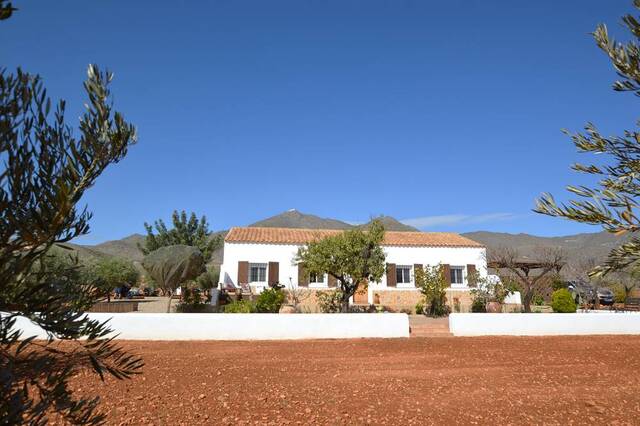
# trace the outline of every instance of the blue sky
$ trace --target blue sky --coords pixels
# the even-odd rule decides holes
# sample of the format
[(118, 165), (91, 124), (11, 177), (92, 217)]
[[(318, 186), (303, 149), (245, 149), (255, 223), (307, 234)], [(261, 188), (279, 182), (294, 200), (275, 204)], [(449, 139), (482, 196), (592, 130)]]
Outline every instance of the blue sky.
[(80, 242), (93, 243), (144, 231), (142, 222), (169, 217), (172, 209), (184, 209), (207, 215), (213, 229), (245, 225), (292, 208), (305, 212), (357, 223), (379, 214), (390, 215), (426, 230), (462, 232), (476, 230), (557, 235), (600, 230), (531, 213), (535, 198), (545, 190), (565, 199), (564, 185), (585, 182), (568, 167), (579, 158), (562, 128), (578, 130), (590, 119), (609, 135), (635, 124), (637, 100), (609, 89), (616, 74), (589, 34), (600, 21), (608, 24), (612, 33), (625, 37), (619, 16), (631, 11), (631, 1), (462, 1), (216, 1), (187, 3), (139, 1), (14, 1), (20, 12), (0, 26), (2, 64), (11, 68), (18, 66), (43, 76), (51, 97), (67, 99), (70, 123), (75, 124), (84, 100), (81, 84), (90, 61), (114, 70), (115, 105), (139, 130), (139, 140), (125, 160), (108, 170), (85, 197), (94, 215), (91, 234)]

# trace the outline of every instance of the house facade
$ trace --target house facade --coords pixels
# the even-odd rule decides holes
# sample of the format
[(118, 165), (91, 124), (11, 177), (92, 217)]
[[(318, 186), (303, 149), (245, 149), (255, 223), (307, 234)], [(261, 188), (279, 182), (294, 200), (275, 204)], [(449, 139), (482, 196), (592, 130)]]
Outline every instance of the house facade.
[[(411, 309), (422, 298), (415, 284), (415, 269), (425, 266), (443, 265), (448, 283), (447, 298), (450, 304), (458, 303), (464, 307), (470, 304), (468, 276), (474, 272), (486, 277), (487, 271), (485, 246), (455, 233), (400, 232), (386, 231), (382, 247), (386, 256), (386, 273), (379, 282), (369, 283), (366, 289), (357, 292), (352, 301), (357, 304), (379, 304), (395, 309)], [(302, 288), (319, 291), (329, 291), (337, 287), (336, 280), (327, 274), (317, 276), (306, 273), (301, 265), (296, 264), (295, 258), (299, 248), (311, 242), (344, 231), (282, 228), (237, 227), (230, 230), (224, 240), (224, 256), (220, 277), (222, 285), (228, 288), (248, 286), (257, 292), (267, 287), (278, 283), (288, 288)]]

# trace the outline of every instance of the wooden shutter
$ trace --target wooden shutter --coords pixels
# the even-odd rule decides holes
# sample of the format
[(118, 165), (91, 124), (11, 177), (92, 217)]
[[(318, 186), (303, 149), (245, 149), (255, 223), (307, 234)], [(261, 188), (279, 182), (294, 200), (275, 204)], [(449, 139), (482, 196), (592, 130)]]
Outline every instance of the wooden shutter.
[(337, 280), (333, 275), (329, 274), (328, 275), (328, 287), (336, 287), (337, 285)]
[(309, 278), (305, 271), (304, 265), (302, 263), (298, 263), (298, 286), (301, 287), (308, 287), (308, 280)]
[(448, 264), (444, 264), (443, 266), (442, 264), (442, 269), (444, 277), (445, 282), (449, 285), (451, 285), (451, 272), (450, 265)]
[(474, 277), (475, 279), (474, 275), (476, 274), (476, 265), (472, 264), (468, 264), (467, 267), (467, 283), (470, 287), (471, 286), (475, 287), (477, 284), (476, 282), (470, 282), (469, 279), (470, 277)]
[(396, 287), (397, 282), (396, 271), (396, 264), (388, 263), (387, 262), (386, 269), (387, 287)]
[(248, 284), (249, 280), (249, 265), (248, 261), (239, 261), (238, 264), (238, 284)]
[(268, 265), (268, 282), (269, 286), (273, 287), (277, 284), (279, 283), (279, 262), (269, 262)]

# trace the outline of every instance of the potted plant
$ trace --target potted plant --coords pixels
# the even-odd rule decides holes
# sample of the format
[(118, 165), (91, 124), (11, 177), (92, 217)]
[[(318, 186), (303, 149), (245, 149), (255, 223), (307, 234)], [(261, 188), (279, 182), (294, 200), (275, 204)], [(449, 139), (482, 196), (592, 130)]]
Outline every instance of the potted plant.
[(498, 280), (493, 280), (482, 277), (475, 277), (476, 287), (471, 290), (471, 294), (473, 299), (473, 312), (483, 312), (483, 311), (480, 307), (484, 306), (484, 312), (490, 313), (498, 313), (502, 312), (502, 305), (505, 299), (510, 292), (502, 282)]

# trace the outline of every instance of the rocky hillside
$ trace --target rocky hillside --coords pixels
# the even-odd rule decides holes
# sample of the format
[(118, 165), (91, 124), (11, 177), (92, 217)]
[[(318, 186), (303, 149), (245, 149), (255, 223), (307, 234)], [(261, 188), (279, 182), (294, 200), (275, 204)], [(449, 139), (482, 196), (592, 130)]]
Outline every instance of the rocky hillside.
[[(344, 229), (365, 228), (369, 225), (370, 221), (366, 223), (357, 225), (347, 223), (339, 220), (328, 218), (323, 218), (313, 215), (302, 213), (294, 209), (292, 209), (275, 216), (265, 219), (249, 225), (251, 227), (270, 227), (293, 228), (322, 229)], [(396, 219), (390, 216), (381, 216), (376, 218), (382, 222), (386, 230), (393, 231), (406, 231), (415, 232), (419, 231), (418, 229), (402, 223)]]
[(627, 240), (629, 236), (617, 236), (608, 232), (586, 233), (555, 237), (540, 237), (522, 233), (514, 234), (480, 231), (462, 234), (467, 237), (486, 245), (489, 253), (493, 249), (504, 247), (516, 249), (522, 258), (533, 258), (540, 248), (560, 248), (566, 256), (567, 266), (567, 271), (584, 269), (585, 265), (592, 263), (598, 263), (604, 260), (610, 251)]
[[(501, 247), (516, 248), (523, 257), (531, 257), (538, 248), (551, 247), (560, 247), (566, 254), (568, 263), (572, 267), (576, 267), (580, 264), (591, 260), (600, 261), (605, 258), (610, 250), (625, 241), (627, 237), (619, 237), (605, 232), (580, 234), (554, 237), (540, 237), (527, 234), (511, 234), (483, 231), (466, 233), (462, 235), (486, 245), (489, 250)], [(366, 227), (368, 224), (354, 225), (336, 219), (326, 218), (302, 213), (296, 210), (290, 210), (280, 214), (254, 223), (248, 226), (323, 229), (351, 229), (357, 227)], [(93, 259), (105, 256), (116, 256), (130, 259), (134, 261), (140, 261), (143, 256), (137, 247), (137, 243), (143, 243), (144, 235), (134, 234), (120, 240), (109, 241), (95, 245), (87, 245), (67, 244), (76, 250), (80, 258)], [(403, 224), (391, 216), (383, 216), (379, 218), (384, 223), (386, 230), (403, 231), (419, 231), (415, 228)], [(212, 263), (221, 264), (223, 257), (223, 251), (221, 247), (213, 256)], [(227, 231), (218, 231), (224, 235)]]
[(349, 229), (354, 226), (336, 219), (323, 218), (313, 215), (302, 213), (294, 209), (292, 209), (282, 213), (251, 224), (250, 227), (269, 227), (292, 228), (323, 229)]

